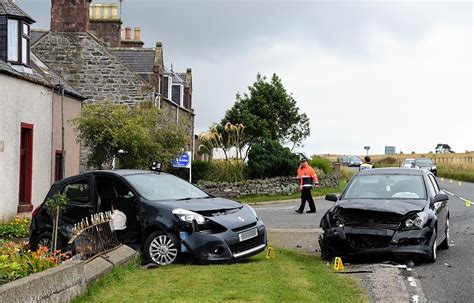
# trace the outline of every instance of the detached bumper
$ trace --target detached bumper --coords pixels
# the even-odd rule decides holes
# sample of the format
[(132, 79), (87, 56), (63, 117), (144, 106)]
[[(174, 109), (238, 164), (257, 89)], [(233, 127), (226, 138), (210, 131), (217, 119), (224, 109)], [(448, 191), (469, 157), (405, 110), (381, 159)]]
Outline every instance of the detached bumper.
[(434, 234), (432, 229), (428, 227), (422, 229), (402, 230), (380, 229), (345, 227), (336, 227), (325, 230), (320, 237), (319, 242), (322, 250), (327, 257), (332, 256), (376, 255), (398, 256), (425, 257), (429, 255), (431, 246), (434, 240)]
[[(250, 257), (264, 251), (267, 245), (267, 236), (264, 224), (259, 219), (256, 224), (245, 229), (237, 231), (229, 230), (216, 234), (212, 234), (200, 232), (194, 232), (181, 239), (183, 245), (187, 251), (196, 262), (212, 263), (213, 262), (229, 262)], [(251, 238), (243, 241), (240, 241), (239, 234), (257, 228), (257, 236)]]

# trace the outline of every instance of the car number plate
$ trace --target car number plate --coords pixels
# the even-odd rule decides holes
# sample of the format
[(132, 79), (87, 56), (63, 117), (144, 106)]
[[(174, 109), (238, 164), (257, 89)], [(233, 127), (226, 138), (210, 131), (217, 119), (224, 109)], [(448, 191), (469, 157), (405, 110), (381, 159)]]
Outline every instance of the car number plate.
[(252, 229), (245, 232), (239, 234), (239, 241), (241, 242), (255, 237), (259, 235), (258, 234), (257, 228)]

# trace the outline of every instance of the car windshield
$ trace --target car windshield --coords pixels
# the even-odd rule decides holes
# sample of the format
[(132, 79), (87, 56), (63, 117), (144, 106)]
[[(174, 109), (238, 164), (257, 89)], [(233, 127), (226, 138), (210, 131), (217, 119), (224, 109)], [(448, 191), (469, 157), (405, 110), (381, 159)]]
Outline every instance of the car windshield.
[(425, 188), (422, 176), (406, 175), (365, 175), (361, 176), (356, 176), (349, 186), (342, 199), (425, 199)]
[(431, 159), (418, 159), (420, 160), (416, 160), (415, 163), (417, 165), (431, 166), (433, 163)]
[(173, 200), (196, 199), (209, 197), (209, 195), (191, 184), (179, 178), (172, 175), (164, 174), (149, 173), (147, 174), (139, 174), (124, 176), (137, 190), (143, 197), (149, 200)]
[(407, 164), (411, 164), (415, 162), (415, 160), (413, 159), (408, 159), (404, 161), (406, 165)]

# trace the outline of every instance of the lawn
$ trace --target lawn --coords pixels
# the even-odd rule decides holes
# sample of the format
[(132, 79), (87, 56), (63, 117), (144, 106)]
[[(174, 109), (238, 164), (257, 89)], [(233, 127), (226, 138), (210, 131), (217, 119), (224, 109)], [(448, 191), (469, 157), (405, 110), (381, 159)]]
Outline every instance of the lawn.
[(474, 182), (474, 164), (455, 164), (445, 165), (447, 164), (442, 164), (437, 166), (438, 170), (437, 173), (438, 177), (450, 178), (451, 179), (468, 182)]
[(296, 252), (276, 249), (276, 259), (266, 259), (263, 253), (252, 258), (245, 262), (226, 265), (170, 265), (151, 270), (140, 269), (138, 262), (122, 267), (115, 268), (111, 273), (90, 288), (86, 296), (80, 298), (75, 302), (220, 302), (224, 301), (235, 302), (368, 302), (367, 296), (353, 277), (334, 273), (331, 267), (318, 257), (300, 254)]
[[(250, 195), (242, 196), (235, 199), (239, 201), (245, 203), (255, 203), (271, 201), (294, 200), (300, 199), (301, 192), (296, 192), (290, 195)], [(342, 192), (346, 184), (343, 180), (338, 187), (332, 188), (313, 188), (312, 193), (313, 197), (324, 196), (330, 193), (338, 193)]]

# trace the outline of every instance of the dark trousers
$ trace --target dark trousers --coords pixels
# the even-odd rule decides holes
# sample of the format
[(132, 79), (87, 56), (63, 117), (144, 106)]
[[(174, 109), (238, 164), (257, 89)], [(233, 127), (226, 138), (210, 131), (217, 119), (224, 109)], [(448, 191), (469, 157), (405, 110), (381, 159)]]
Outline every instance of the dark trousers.
[(316, 211), (316, 209), (313, 198), (312, 197), (311, 191), (311, 187), (303, 187), (302, 191), (301, 192), (301, 204), (299, 208), (299, 211), (303, 212), (305, 205), (305, 204), (307, 200), (310, 208), (310, 211)]

